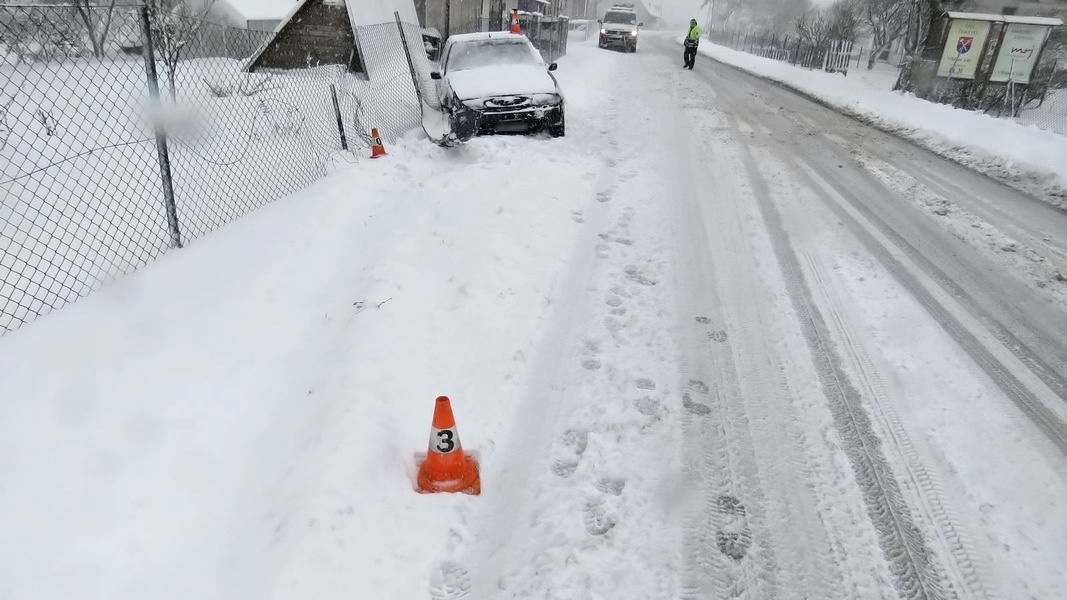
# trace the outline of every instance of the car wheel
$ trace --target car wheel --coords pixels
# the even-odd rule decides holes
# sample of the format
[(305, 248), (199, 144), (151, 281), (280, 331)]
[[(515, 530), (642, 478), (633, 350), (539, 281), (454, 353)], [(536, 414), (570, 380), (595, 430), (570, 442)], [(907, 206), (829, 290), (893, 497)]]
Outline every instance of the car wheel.
[(550, 136), (555, 138), (559, 137), (563, 137), (565, 134), (565, 115), (562, 109), (561, 109), (558, 123), (554, 125), (551, 125), (548, 129)]
[(455, 109), (450, 112), (450, 121), (451, 131), (458, 140), (462, 142), (466, 142), (478, 133), (479, 125), (478, 115), (472, 110), (464, 108)]

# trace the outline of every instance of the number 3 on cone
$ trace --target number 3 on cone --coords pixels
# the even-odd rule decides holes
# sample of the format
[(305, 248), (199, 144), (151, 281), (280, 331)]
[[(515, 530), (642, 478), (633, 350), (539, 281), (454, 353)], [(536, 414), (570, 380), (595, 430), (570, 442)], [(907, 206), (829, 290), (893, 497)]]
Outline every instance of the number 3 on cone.
[(445, 454), (452, 452), (456, 449), (458, 440), (454, 429), (443, 429), (434, 431), (431, 441), (431, 445), (433, 449), (440, 453)]

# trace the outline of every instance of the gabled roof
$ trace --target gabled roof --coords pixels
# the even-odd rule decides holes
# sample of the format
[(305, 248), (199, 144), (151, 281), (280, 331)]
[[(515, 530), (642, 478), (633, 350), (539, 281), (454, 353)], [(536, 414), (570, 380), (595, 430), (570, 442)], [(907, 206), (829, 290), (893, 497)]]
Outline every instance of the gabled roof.
[[(260, 69), (286, 69), (305, 68), (318, 65), (342, 64), (351, 72), (368, 72), (358, 30), (360, 27), (390, 24), (395, 32), (397, 14), (403, 22), (417, 25), (418, 21), (412, 0), (297, 0), (275, 31), (272, 39), (250, 60), (246, 69), (250, 72)], [(249, 3), (262, 0), (240, 0)], [(379, 49), (375, 55), (380, 55), (383, 51)], [(276, 2), (285, 0), (269, 0)]]
[(351, 4), (342, 0), (299, 0), (277, 28), (272, 39), (251, 58), (246, 68), (250, 73), (263, 68), (294, 69), (326, 64), (342, 64), (351, 72), (361, 72), (363, 67)]

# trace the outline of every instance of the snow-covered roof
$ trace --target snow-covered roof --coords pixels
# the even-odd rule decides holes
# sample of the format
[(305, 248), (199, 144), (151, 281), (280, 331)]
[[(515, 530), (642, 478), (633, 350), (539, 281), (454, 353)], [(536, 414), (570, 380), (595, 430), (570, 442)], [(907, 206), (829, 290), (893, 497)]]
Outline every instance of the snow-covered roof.
[(982, 13), (972, 13), (948, 11), (947, 13), (950, 18), (964, 20), (963, 19), (984, 21), (1014, 23), (1055, 26), (1063, 25), (1063, 21), (1058, 18), (1011, 15), (992, 14)]
[(1053, 17), (1040, 17), (1009, 15), (1004, 15), (1003, 18), (1004, 22), (1009, 23), (1019, 23), (1040, 25), (1059, 26), (1063, 25), (1063, 20)]
[(450, 42), (460, 42), (484, 39), (496, 39), (516, 36), (521, 34), (516, 34), (505, 31), (487, 31), (483, 32), (476, 32), (452, 35), (448, 38)]
[(283, 19), (297, 6), (300, 0), (216, 0), (221, 3), (225, 3), (246, 20), (254, 20)]

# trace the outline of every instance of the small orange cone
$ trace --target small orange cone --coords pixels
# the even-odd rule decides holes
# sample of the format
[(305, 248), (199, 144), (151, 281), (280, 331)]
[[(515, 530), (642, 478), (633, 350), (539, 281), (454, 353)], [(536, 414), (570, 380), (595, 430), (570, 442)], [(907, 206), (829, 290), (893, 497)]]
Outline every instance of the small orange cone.
[(377, 128), (372, 128), (371, 132), (372, 142), (372, 153), (371, 158), (378, 158), (387, 155)]
[(465, 454), (460, 443), (449, 399), (447, 396), (440, 396), (436, 398), (427, 457), (418, 466), (417, 489), (423, 493), (446, 492), (460, 492), (475, 495), (480, 494), (480, 479), (477, 463)]
[(519, 23), (518, 13), (518, 9), (512, 9), (512, 11), (509, 29), (510, 33), (518, 34), (522, 33), (521, 27)]

